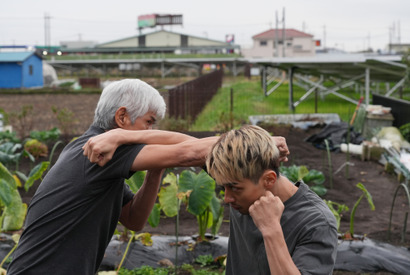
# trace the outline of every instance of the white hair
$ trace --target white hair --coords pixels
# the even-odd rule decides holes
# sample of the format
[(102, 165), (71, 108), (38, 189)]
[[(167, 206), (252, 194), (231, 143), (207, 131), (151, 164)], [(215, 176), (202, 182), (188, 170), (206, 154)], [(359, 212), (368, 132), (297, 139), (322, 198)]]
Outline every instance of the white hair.
[(93, 125), (101, 128), (105, 130), (109, 130), (117, 127), (115, 120), (115, 112), (121, 107), (125, 107), (131, 119), (132, 123), (134, 123), (136, 119), (143, 116), (149, 111), (155, 113), (158, 119), (162, 119), (164, 117), (166, 109), (166, 105), (164, 100), (157, 90), (145, 82), (138, 79), (123, 79), (125, 80), (115, 81), (104, 88), (101, 95), (95, 111)]

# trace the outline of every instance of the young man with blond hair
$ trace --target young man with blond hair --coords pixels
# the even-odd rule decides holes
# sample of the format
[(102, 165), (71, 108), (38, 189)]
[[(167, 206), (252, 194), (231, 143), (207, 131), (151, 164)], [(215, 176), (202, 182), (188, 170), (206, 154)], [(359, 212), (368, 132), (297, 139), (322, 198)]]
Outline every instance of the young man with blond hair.
[(238, 130), (232, 130), (222, 135), (213, 147), (206, 162), (208, 173), (215, 179), (217, 183), (225, 188), (225, 202), (230, 204), (230, 235), (229, 240), (226, 273), (235, 275), (262, 274), (331, 274), (334, 267), (338, 243), (336, 222), (334, 217), (324, 202), (301, 181), (293, 183), (279, 173), (279, 151), (271, 137), (265, 130), (256, 126), (244, 126)]

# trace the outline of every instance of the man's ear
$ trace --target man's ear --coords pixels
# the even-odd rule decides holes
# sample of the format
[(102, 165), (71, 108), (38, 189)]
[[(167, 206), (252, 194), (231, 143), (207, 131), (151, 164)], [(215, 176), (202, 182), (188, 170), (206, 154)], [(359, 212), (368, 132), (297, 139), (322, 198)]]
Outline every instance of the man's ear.
[(115, 113), (115, 121), (116, 125), (120, 128), (124, 128), (126, 126), (128, 118), (128, 113), (127, 115), (126, 107), (119, 107)]
[(275, 171), (271, 170), (267, 170), (263, 173), (262, 178), (262, 180), (265, 188), (267, 189), (271, 189), (274, 185), (277, 179), (277, 175)]

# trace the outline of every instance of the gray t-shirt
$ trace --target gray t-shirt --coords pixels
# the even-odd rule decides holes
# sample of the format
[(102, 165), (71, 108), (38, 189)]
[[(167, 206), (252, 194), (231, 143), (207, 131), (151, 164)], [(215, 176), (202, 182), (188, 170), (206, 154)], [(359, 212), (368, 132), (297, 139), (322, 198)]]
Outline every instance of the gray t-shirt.
[[(299, 182), (295, 185), (300, 188), (293, 196), (284, 203), (285, 208), (281, 218), (281, 224), (288, 250), (295, 264), (302, 274), (332, 274), (336, 258), (338, 241), (336, 219), (322, 199), (315, 194), (306, 184)], [(228, 248), (228, 254), (226, 270), (226, 274), (238, 275), (261, 274), (270, 274), (270, 271), (262, 235), (254, 223), (250, 215), (243, 215), (231, 208), (230, 213), (230, 234)]]
[(103, 258), (105, 250), (117, 226), (122, 207), (133, 198), (133, 194), (127, 187), (123, 180), (133, 175), (130, 171), (133, 161), (144, 145), (136, 145), (120, 146), (116, 151), (112, 159), (103, 167), (91, 163), (83, 154), (82, 147), (90, 137), (103, 133), (103, 130), (96, 127), (90, 127), (86, 133), (65, 147), (56, 163), (47, 174), (37, 190), (30, 203), (23, 233), (8, 270), (8, 275), (25, 274), (71, 274), (82, 275), (95, 274)]

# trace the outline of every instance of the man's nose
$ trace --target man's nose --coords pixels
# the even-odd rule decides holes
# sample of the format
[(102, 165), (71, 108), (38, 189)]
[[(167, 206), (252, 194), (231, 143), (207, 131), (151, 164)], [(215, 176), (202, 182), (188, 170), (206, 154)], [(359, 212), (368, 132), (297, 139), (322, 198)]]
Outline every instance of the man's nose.
[(234, 202), (234, 199), (230, 193), (230, 190), (229, 192), (227, 187), (225, 190), (225, 195), (224, 199), (225, 203), (230, 203)]

